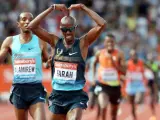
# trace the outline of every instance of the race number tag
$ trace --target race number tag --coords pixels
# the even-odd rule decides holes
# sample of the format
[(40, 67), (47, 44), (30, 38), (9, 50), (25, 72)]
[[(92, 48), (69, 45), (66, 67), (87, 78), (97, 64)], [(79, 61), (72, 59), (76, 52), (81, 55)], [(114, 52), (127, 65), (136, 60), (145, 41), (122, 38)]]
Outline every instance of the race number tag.
[(102, 75), (102, 79), (105, 81), (117, 81), (118, 79), (118, 74), (116, 70), (111, 68), (112, 69), (106, 69), (102, 70), (101, 75)]
[(132, 72), (130, 73), (131, 79), (131, 80), (135, 81), (139, 81), (143, 80), (143, 76), (141, 72)]
[(66, 80), (64, 81), (69, 80), (75, 81), (77, 76), (77, 64), (73, 63), (59, 62), (55, 62), (55, 68), (54, 79), (61, 80)]
[(26, 75), (26, 76), (29, 75), (36, 75), (36, 60), (34, 59), (15, 59), (14, 62), (14, 73), (15, 77), (17, 74), (17, 76)]

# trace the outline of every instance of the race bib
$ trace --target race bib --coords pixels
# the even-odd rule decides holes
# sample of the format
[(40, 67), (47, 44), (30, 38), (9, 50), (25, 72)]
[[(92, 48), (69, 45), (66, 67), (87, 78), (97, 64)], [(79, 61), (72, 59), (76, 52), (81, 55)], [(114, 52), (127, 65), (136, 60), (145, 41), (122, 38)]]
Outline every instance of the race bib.
[(61, 80), (70, 80), (75, 81), (77, 76), (77, 64), (73, 63), (59, 62), (55, 62), (55, 68), (54, 79)]
[(34, 59), (15, 59), (14, 62), (14, 75), (17, 76), (23, 76), (21, 75), (26, 76), (31, 75), (33, 75), (31, 76), (36, 75), (36, 60)]
[(102, 69), (101, 76), (102, 74), (102, 79), (105, 81), (117, 81), (118, 79), (118, 74), (116, 70), (114, 69), (104, 69), (103, 71)]
[(131, 72), (130, 74), (131, 80), (135, 81), (139, 81), (143, 80), (143, 76), (141, 72)]

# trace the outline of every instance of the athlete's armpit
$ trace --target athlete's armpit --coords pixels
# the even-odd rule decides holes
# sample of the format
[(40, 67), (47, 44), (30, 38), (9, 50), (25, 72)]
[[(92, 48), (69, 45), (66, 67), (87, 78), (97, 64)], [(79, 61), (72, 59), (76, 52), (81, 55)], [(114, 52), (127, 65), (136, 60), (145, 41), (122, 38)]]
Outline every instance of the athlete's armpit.
[(1, 47), (0, 54), (0, 63), (1, 63), (6, 59), (7, 55), (7, 52), (8, 54), (11, 49), (10, 48), (12, 41), (12, 37), (7, 37), (3, 42)]
[(47, 43), (43, 41), (41, 43), (43, 47), (42, 50), (42, 58), (43, 62), (47, 62), (48, 58), (47, 45)]

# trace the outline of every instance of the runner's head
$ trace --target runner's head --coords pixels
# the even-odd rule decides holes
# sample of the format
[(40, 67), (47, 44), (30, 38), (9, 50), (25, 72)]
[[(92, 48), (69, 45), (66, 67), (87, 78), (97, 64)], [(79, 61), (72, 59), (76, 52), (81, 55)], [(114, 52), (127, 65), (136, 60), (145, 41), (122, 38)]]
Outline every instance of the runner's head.
[(147, 56), (147, 60), (151, 62), (153, 62), (154, 61), (153, 56), (153, 54), (152, 53), (148, 53)]
[(63, 35), (68, 46), (69, 45), (70, 45), (74, 43), (75, 30), (77, 25), (76, 24), (76, 19), (71, 16), (64, 16), (61, 20), (60, 24), (60, 28)]
[(104, 42), (105, 48), (106, 48), (108, 52), (112, 52), (114, 50), (115, 40), (115, 36), (111, 34), (108, 34), (105, 38)]
[(132, 49), (130, 52), (130, 58), (134, 61), (136, 62), (138, 60), (138, 56), (136, 50)]
[(26, 33), (30, 33), (30, 30), (26, 28), (31, 21), (32, 21), (33, 17), (33, 15), (29, 12), (24, 12), (20, 13), (17, 19), (17, 24), (19, 29), (20, 28), (22, 32)]

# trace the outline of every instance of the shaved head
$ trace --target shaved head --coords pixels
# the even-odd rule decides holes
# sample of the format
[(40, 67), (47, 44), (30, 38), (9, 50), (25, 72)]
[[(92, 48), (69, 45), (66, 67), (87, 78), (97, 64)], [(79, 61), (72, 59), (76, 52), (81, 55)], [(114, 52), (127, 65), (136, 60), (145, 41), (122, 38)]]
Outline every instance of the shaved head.
[(134, 49), (133, 48), (130, 52), (130, 56), (132, 60), (136, 63), (138, 60), (138, 55), (136, 50)]
[(74, 17), (70, 16), (64, 16), (61, 20), (60, 24), (60, 28), (63, 35), (65, 41), (67, 45), (72, 45), (74, 43), (75, 37), (75, 30), (77, 26), (76, 25), (76, 19)]
[(63, 26), (64, 25), (75, 26), (76, 24), (76, 19), (71, 16), (65, 16), (61, 19), (61, 23), (59, 23)]
[(132, 49), (130, 52), (131, 57), (132, 56), (137, 54), (136, 50)]

